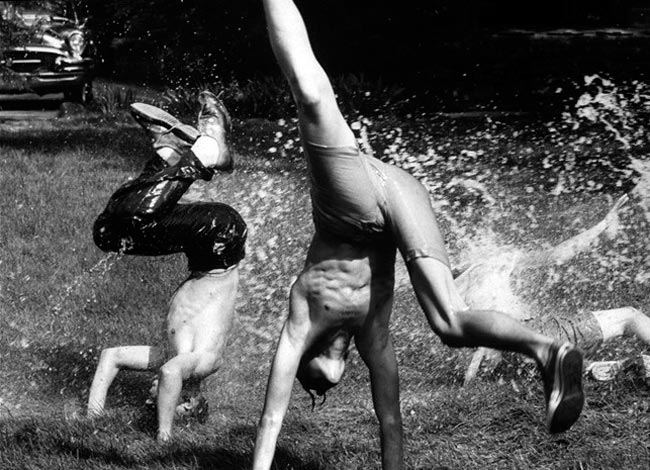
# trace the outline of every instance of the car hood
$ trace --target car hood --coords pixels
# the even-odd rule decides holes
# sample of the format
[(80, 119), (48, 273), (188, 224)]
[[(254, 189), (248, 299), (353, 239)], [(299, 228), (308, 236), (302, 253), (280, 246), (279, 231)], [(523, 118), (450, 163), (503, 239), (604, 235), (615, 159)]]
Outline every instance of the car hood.
[(70, 20), (66, 19), (55, 19), (53, 20), (46, 20), (39, 26), (35, 32), (36, 36), (40, 31), (40, 33), (45, 32), (53, 33), (60, 36), (65, 37), (74, 31), (78, 31), (82, 29), (74, 22)]
[(48, 46), (62, 49), (66, 48), (65, 43), (69, 35), (77, 31), (84, 31), (74, 22), (67, 19), (54, 17), (53, 19), (43, 19), (33, 26), (22, 26), (29, 34), (26, 43), (21, 47), (38, 46)]

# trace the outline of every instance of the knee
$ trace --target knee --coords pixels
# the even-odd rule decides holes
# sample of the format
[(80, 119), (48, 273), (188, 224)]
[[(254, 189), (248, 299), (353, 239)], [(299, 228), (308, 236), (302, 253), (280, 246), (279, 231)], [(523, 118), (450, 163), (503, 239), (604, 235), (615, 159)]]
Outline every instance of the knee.
[(456, 330), (452, 329), (445, 330), (435, 331), (440, 338), (443, 344), (450, 347), (461, 347), (465, 346), (464, 336)]
[(182, 380), (180, 368), (176, 365), (168, 362), (162, 366), (159, 370), (159, 375), (161, 383), (167, 383), (174, 380), (178, 379)]
[(379, 416), (381, 415), (377, 414), (378, 419), (379, 419), (384, 433), (389, 433), (393, 435), (397, 434), (401, 436), (402, 430), (402, 422), (400, 414), (390, 414)]
[(105, 252), (110, 251), (109, 237), (107, 236), (109, 232), (108, 224), (106, 222), (106, 218), (100, 215), (95, 222), (93, 226), (93, 239), (96, 246)]
[(629, 307), (630, 311), (630, 315), (629, 319), (626, 323), (625, 328), (625, 334), (633, 334), (644, 324), (648, 321), (648, 317), (641, 311), (633, 307)]
[(119, 224), (115, 222), (108, 216), (101, 214), (96, 220), (93, 226), (93, 241), (98, 248), (105, 252), (115, 252), (120, 251), (122, 240), (117, 227), (123, 226), (123, 224)]
[(111, 347), (103, 350), (100, 354), (98, 365), (98, 368), (101, 368), (105, 370), (110, 370), (115, 369), (120, 370), (124, 368), (128, 368), (128, 365), (125, 365), (124, 356), (121, 347)]
[(447, 312), (446, 318), (442, 318), (439, 314), (431, 323), (432, 329), (445, 345), (451, 347), (460, 347), (466, 345), (465, 336), (460, 321), (459, 322), (457, 312)]
[(304, 74), (301, 76), (295, 76), (289, 79), (290, 86), (297, 104), (302, 110), (316, 109), (323, 101), (329, 88), (329, 82), (325, 76), (325, 80), (318, 74), (312, 74), (308, 76)]
[(632, 317), (636, 320), (643, 318), (646, 318), (646, 315), (640, 310), (636, 308), (632, 307), (628, 307), (630, 310)]

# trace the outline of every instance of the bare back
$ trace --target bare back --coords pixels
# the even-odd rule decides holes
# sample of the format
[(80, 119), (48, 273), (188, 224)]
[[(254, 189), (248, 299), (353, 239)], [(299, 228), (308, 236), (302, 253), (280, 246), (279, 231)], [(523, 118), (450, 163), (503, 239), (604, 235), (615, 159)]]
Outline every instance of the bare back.
[(178, 289), (171, 301), (169, 310), (167, 331), (170, 341), (178, 352), (207, 351), (221, 348), (232, 325), (234, 317), (234, 311), (239, 275), (238, 266), (227, 270), (216, 270), (203, 276), (186, 280)]

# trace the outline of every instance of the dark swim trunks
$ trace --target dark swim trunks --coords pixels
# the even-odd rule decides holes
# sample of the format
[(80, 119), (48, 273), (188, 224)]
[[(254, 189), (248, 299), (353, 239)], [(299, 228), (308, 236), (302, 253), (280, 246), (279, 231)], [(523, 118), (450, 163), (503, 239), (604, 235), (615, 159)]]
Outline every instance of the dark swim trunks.
[(335, 147), (317, 145), (306, 142), (304, 148), (309, 167), (311, 182), (311, 195), (314, 224), (318, 233), (350, 243), (396, 244), (407, 262), (420, 257), (434, 258), (450, 266), (442, 235), (436, 222), (427, 191), (419, 181), (403, 170), (361, 153), (357, 146)]
[(532, 329), (556, 339), (566, 340), (580, 347), (587, 355), (591, 355), (599, 348), (603, 341), (603, 336), (602, 331), (593, 313), (588, 311), (583, 311), (569, 318), (553, 316), (547, 316), (526, 320), (525, 324)]
[(119, 188), (112, 196), (105, 209), (95, 222), (93, 229), (93, 235), (96, 245), (103, 250), (136, 255), (155, 256), (184, 252), (187, 256), (189, 270), (193, 272), (209, 271), (215, 269), (226, 269), (235, 265), (244, 258), (247, 227), (238, 212), (228, 205), (215, 202), (206, 202), (178, 205), (178, 201), (196, 179), (210, 180), (212, 172), (205, 168), (189, 150), (177, 165), (170, 167), (156, 155), (149, 162), (139, 177)]

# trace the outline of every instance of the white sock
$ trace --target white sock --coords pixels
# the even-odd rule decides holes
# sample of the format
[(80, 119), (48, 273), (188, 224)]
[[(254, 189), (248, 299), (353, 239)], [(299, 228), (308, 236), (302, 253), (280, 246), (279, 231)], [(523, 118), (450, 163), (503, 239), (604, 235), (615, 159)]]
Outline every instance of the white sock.
[(196, 141), (191, 148), (192, 151), (205, 167), (208, 168), (214, 166), (219, 163), (220, 149), (218, 142), (210, 136), (201, 135)]
[(180, 161), (181, 157), (174, 149), (167, 147), (162, 147), (157, 150), (157, 154), (171, 166), (176, 165)]

